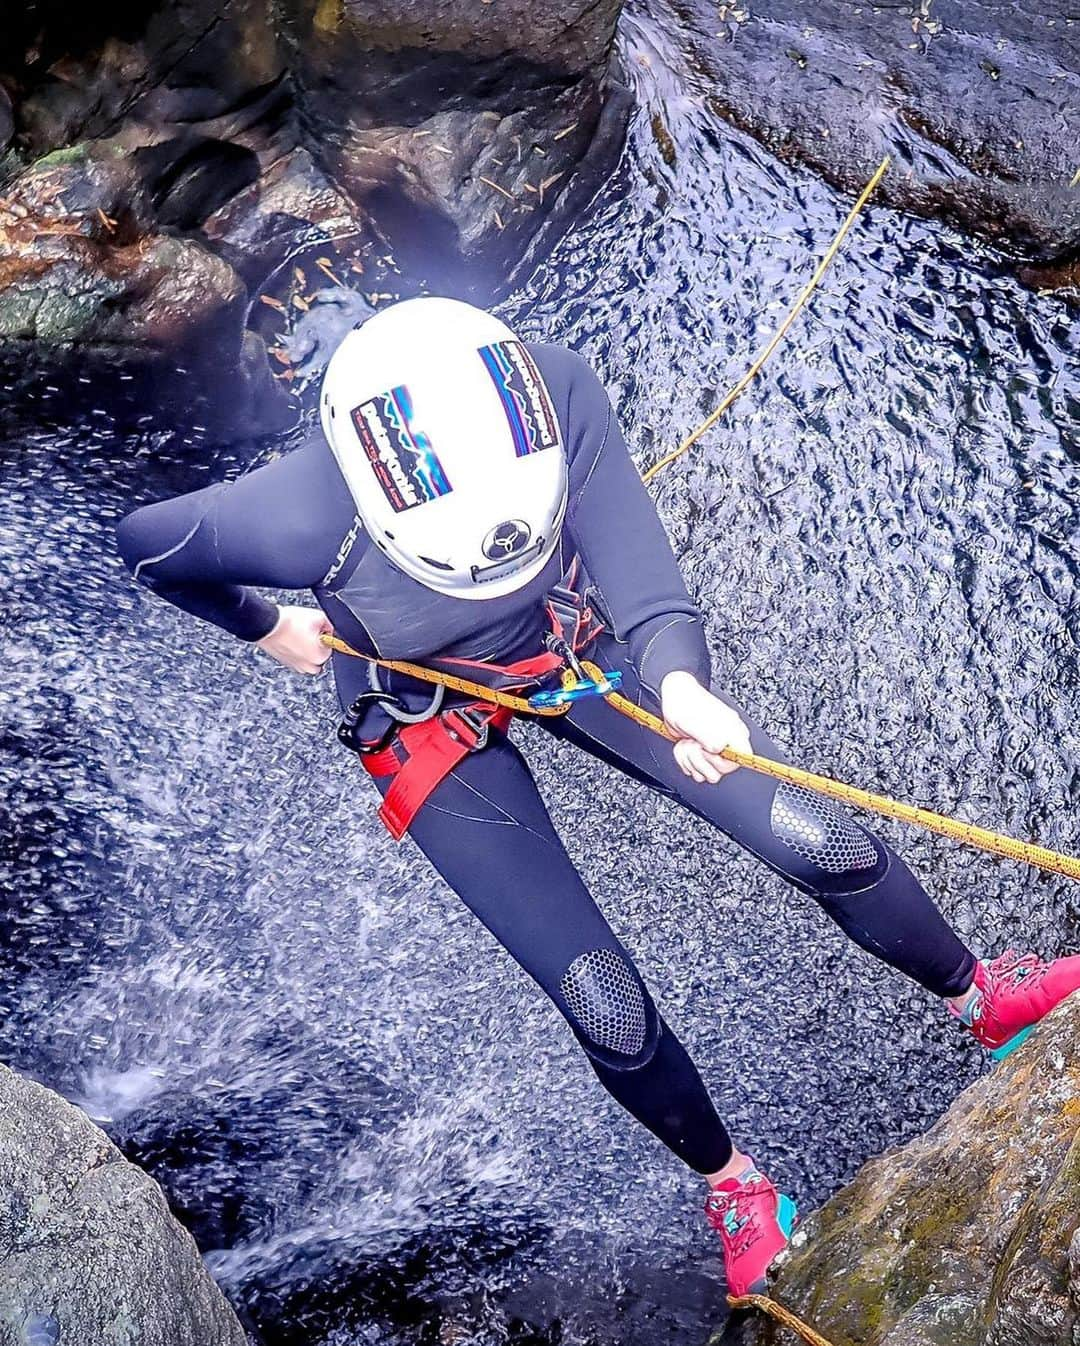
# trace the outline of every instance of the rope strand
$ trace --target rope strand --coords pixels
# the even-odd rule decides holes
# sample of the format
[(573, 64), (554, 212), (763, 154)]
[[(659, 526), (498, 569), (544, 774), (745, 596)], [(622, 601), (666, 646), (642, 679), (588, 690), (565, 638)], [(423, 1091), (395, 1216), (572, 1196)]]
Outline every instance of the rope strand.
[(734, 1310), (757, 1308), (791, 1330), (810, 1346), (833, 1346), (830, 1342), (777, 1301), (767, 1296), (758, 1294), (749, 1294), (742, 1296), (728, 1295), (727, 1300), (729, 1306)]
[(666, 467), (687, 452), (716, 422), (750, 384), (778, 345), (818, 285), (837, 253), (844, 239), (888, 169), (892, 158), (886, 155), (856, 201), (810, 279), (768, 344), (712, 413), (671, 452), (642, 474), (642, 480), (647, 483)]

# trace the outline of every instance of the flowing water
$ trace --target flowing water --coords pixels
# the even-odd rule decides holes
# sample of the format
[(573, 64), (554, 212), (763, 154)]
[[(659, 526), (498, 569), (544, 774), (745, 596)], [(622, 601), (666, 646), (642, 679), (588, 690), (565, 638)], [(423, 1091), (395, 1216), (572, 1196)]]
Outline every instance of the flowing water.
[[(299, 679), (136, 589), (114, 556), (113, 525), (134, 505), (216, 479), (284, 446), (117, 437), (105, 409), (82, 423), (8, 437), (2, 448), (1, 998), (3, 1059), (75, 1099), (162, 1182), (224, 1287), (266, 1343), (702, 1343), (722, 1318), (723, 1288), (696, 1183), (602, 1094), (561, 1020), (406, 843), (396, 848), (374, 818), (372, 789), (334, 742), (335, 710), (326, 681)], [(765, 374), (693, 455), (658, 480), (656, 494), (727, 684), (807, 765), (1062, 848), (1076, 848), (1078, 331), (1063, 303), (1022, 289), (968, 240), (877, 207), (862, 216), (824, 285)], [(871, 1154), (922, 1131), (986, 1065), (926, 995), (849, 947), (814, 907), (673, 806), (523, 729), (518, 731), (569, 845), (664, 1010), (693, 1050), (737, 1137), (803, 1203), (825, 1199)], [(764, 344), (849, 206), (809, 174), (784, 167), (715, 118), (675, 25), (629, 18), (622, 43), (639, 102), (622, 166), (577, 228), (502, 307), (527, 336), (570, 343), (602, 371), (642, 465), (655, 459), (708, 411)], [(1080, 945), (1071, 884), (883, 823), (973, 947), (991, 953), (1013, 942), (1054, 954)]]

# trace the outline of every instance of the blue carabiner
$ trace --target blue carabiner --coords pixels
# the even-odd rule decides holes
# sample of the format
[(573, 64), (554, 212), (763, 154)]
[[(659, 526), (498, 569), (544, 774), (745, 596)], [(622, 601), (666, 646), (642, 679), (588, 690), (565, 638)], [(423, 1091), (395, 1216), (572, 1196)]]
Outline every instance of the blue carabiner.
[(603, 674), (602, 680), (582, 679), (569, 688), (563, 687), (538, 692), (529, 697), (528, 703), (532, 709), (546, 709), (568, 704), (595, 695), (604, 696), (617, 689), (622, 685), (622, 671), (612, 671)]

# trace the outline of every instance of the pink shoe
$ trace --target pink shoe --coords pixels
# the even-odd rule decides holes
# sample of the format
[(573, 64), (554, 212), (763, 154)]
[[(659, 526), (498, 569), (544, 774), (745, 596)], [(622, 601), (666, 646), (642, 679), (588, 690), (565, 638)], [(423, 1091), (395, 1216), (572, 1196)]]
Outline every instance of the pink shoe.
[(964, 1011), (950, 1011), (964, 1022), (979, 1043), (990, 1050), (995, 1059), (1001, 1059), (1021, 1044), (1039, 1020), (1080, 987), (1080, 955), (1044, 962), (1031, 953), (1021, 955), (1009, 949), (992, 963), (977, 963), (974, 980), (977, 992)]
[(798, 1219), (796, 1206), (790, 1197), (779, 1194), (773, 1185), (751, 1162), (738, 1180), (730, 1179), (716, 1185), (706, 1199), (705, 1212), (710, 1225), (720, 1235), (725, 1272), (730, 1295), (737, 1296), (765, 1292), (767, 1288), (767, 1273), (777, 1257), (786, 1249)]

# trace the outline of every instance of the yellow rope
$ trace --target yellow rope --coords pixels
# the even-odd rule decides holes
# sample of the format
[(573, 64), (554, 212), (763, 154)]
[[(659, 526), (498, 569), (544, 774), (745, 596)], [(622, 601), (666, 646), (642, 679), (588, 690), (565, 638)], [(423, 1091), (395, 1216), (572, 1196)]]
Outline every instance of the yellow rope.
[(776, 1301), (767, 1296), (755, 1294), (740, 1296), (728, 1295), (727, 1300), (730, 1307), (735, 1310), (757, 1308), (785, 1326), (799, 1336), (810, 1346), (831, 1346), (830, 1342)]
[(548, 716), (565, 714), (570, 708), (569, 704), (538, 708), (531, 706), (527, 698), (489, 688), (483, 684), (408, 662), (382, 659), (354, 649), (338, 637), (325, 633), (321, 638), (322, 644), (338, 652), (364, 659), (376, 666), (459, 692), (474, 699), (506, 707), (520, 714)]
[[(1080, 859), (970, 824), (765, 757), (728, 748), (718, 755), (759, 773), (803, 787), (845, 803), (924, 828), (982, 850), (1080, 880)], [(374, 665), (435, 685), (440, 685), (482, 702), (506, 707), (521, 715), (556, 716), (567, 713), (570, 705), (536, 708), (525, 697), (490, 688), (483, 684), (405, 661), (386, 660), (358, 651), (336, 636), (322, 635), (322, 644), (341, 653), (365, 659)], [(678, 738), (661, 718), (615, 691), (604, 698), (614, 709), (651, 732), (673, 742)], [(589, 660), (580, 665), (590, 678), (602, 682), (604, 672)]]
[[(975, 825), (966, 823), (787, 764), (727, 747), (719, 756), (771, 777), (810, 789), (848, 804), (919, 826), (982, 850), (1080, 880), (1080, 860), (1034, 844), (1024, 842)], [(610, 693), (604, 698), (608, 703), (643, 727), (672, 741), (678, 739), (662, 719), (618, 693)], [(596, 666), (586, 661), (582, 666), (591, 678), (601, 673)]]
[(855, 203), (809, 281), (804, 287), (791, 309), (772, 338), (747, 371), (723, 399), (714, 411), (671, 452), (642, 474), (642, 480), (647, 483), (662, 470), (681, 456), (701, 438), (749, 385), (780, 342), (818, 285), (839, 249), (846, 235), (884, 175), (890, 163), (890, 156), (886, 155)]

